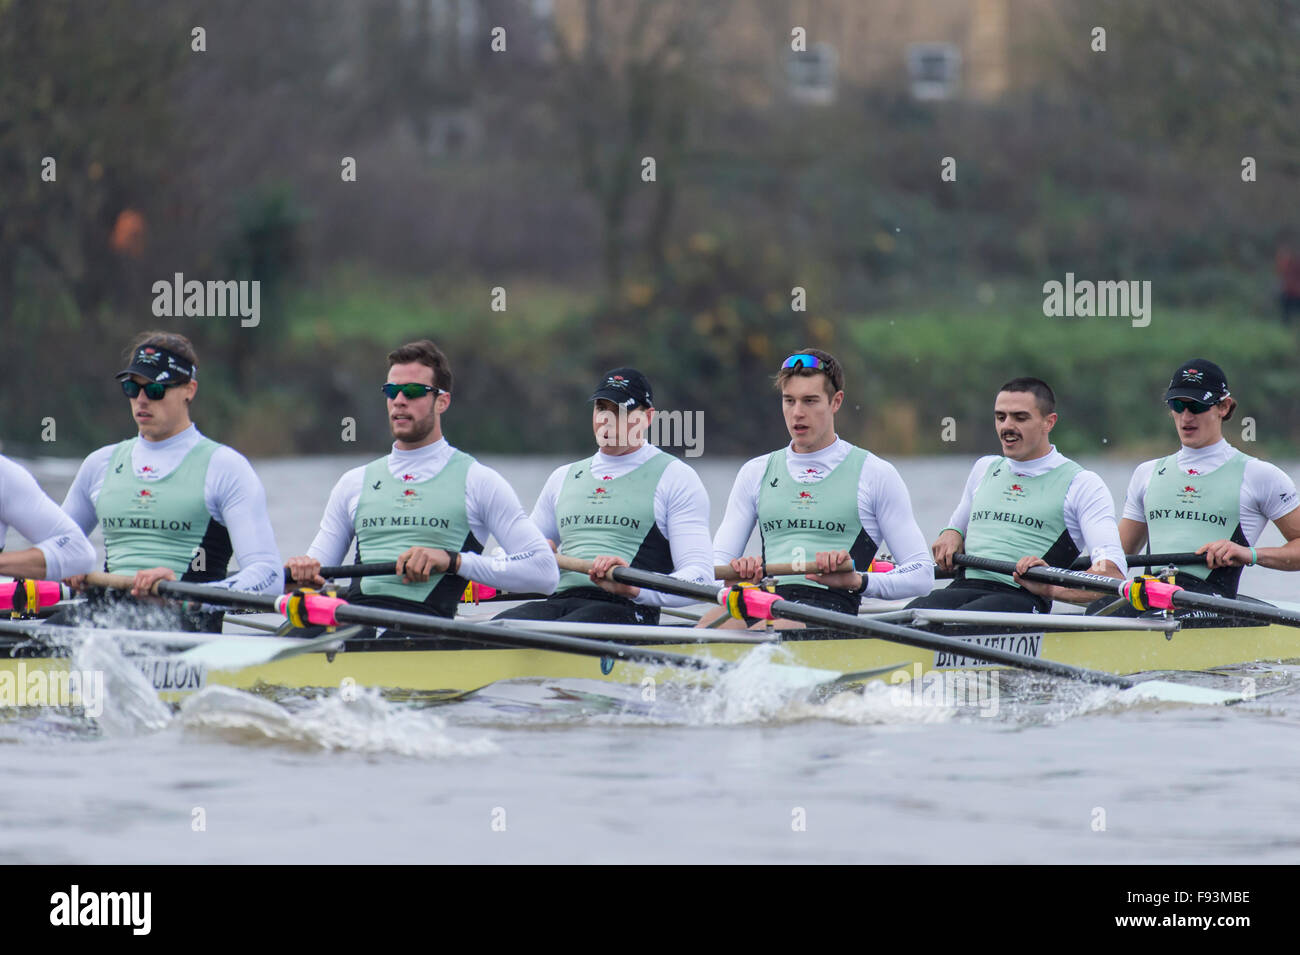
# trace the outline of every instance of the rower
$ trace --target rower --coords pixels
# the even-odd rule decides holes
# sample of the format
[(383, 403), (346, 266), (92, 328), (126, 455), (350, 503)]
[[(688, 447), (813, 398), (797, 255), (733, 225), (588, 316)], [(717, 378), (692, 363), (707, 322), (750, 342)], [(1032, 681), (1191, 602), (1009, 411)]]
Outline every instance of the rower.
[(606, 575), (615, 567), (628, 567), (666, 574), (699, 585), (714, 580), (709, 527), (709, 499), (700, 478), (689, 465), (645, 441), (655, 413), (650, 383), (640, 371), (626, 367), (608, 371), (589, 400), (594, 401), (592, 421), (597, 453), (552, 471), (532, 512), (532, 520), (563, 555), (593, 560), (591, 573), (562, 572), (557, 592), (544, 600), (523, 604), (497, 615), (501, 618), (610, 623), (658, 624), (661, 606), (680, 606), (693, 602), (690, 597), (675, 597), (613, 581)]
[[(140, 334), (127, 351), (128, 366), (116, 375), (129, 402), (138, 436), (96, 450), (84, 460), (64, 501), (63, 509), (86, 534), (100, 523), (106, 550), (105, 568), (109, 573), (135, 575), (131, 595), (144, 598), (157, 581), (176, 579), (250, 592), (276, 591), (281, 585), (282, 569), (261, 482), (244, 455), (201, 434), (189, 416), (197, 390), (198, 359), (192, 342), (180, 334), (153, 331)], [(93, 592), (86, 607), (57, 616), (57, 623), (94, 623), (92, 617), (107, 604), (126, 609), (118, 594)], [(220, 631), (222, 613), (177, 609), (178, 627)], [(80, 590), (84, 577), (74, 576), (68, 582)], [(238, 562), (238, 572), (228, 572), (231, 556)]]
[[(905, 598), (928, 592), (933, 584), (933, 566), (912, 510), (909, 494), (895, 468), (885, 460), (836, 436), (835, 415), (844, 401), (844, 376), (840, 363), (828, 352), (808, 347), (784, 360), (774, 382), (781, 394), (785, 424), (792, 441), (788, 446), (752, 459), (742, 467), (734, 483), (724, 517), (714, 539), (714, 560), (731, 566), (741, 580), (757, 582), (763, 577), (765, 563), (806, 564), (812, 573), (779, 577), (775, 591), (784, 599), (845, 613), (857, 614), (862, 596), (888, 599)], [(869, 572), (878, 548), (887, 541), (898, 565), (888, 573)], [(761, 536), (762, 557), (742, 556), (756, 523)], [(701, 624), (706, 625), (718, 616), (721, 610), (708, 613)], [(852, 560), (853, 570), (833, 570)], [(803, 626), (780, 620), (776, 626)], [(733, 619), (723, 626), (743, 626)]]
[[(441, 430), (441, 418), (451, 404), (453, 380), (447, 356), (430, 340), (401, 345), (388, 355), (389, 372), (383, 387), (393, 441), (391, 453), (345, 473), (332, 490), (316, 536), (305, 555), (286, 561), (291, 580), (322, 587), (321, 565), (340, 565), (354, 539), (356, 562), (397, 562), (397, 576), (356, 579), (347, 598), (353, 603), (452, 618), (469, 579), (512, 592), (552, 592), (558, 577), (556, 562), (545, 538), (525, 513), (513, 489), (500, 474), (449, 444)], [(481, 554), (490, 533), (508, 553), (491, 558)]]
[[(93, 569), (95, 558), (94, 548), (80, 528), (43, 491), (29, 472), (11, 459), (0, 455), (0, 574), (17, 578), (57, 580), (86, 573)], [(24, 550), (8, 553), (2, 553), (8, 527), (14, 527), (32, 545)]]
[(1127, 571), (1110, 494), (1101, 478), (1060, 453), (1049, 440), (1057, 419), (1053, 389), (1038, 378), (1016, 378), (1001, 386), (995, 400), (995, 424), (1003, 454), (980, 457), (970, 472), (961, 501), (931, 549), (937, 566), (943, 571), (954, 571), (953, 556), (961, 553), (1018, 562), (1014, 577), (961, 567), (953, 584), (909, 603), (908, 608), (953, 609), (1006, 612), (1048, 612), (1054, 599), (1077, 603), (1093, 601), (1097, 594), (1022, 579), (1020, 575), (1033, 566), (1068, 567), (1081, 552), (1091, 555), (1090, 573), (1122, 579)]
[[(1206, 563), (1178, 566), (1175, 582), (1187, 589), (1235, 598), (1244, 566), (1258, 565), (1280, 570), (1300, 570), (1300, 502), (1294, 481), (1278, 467), (1237, 450), (1223, 437), (1223, 423), (1231, 418), (1237, 405), (1219, 365), (1200, 358), (1183, 363), (1175, 372), (1164, 395), (1182, 447), (1176, 454), (1142, 463), (1135, 471), (1128, 489), (1119, 530), (1126, 553), (1136, 553), (1149, 540), (1153, 553), (1205, 553)], [(1256, 548), (1255, 543), (1271, 520), (1286, 539), (1285, 546)]]

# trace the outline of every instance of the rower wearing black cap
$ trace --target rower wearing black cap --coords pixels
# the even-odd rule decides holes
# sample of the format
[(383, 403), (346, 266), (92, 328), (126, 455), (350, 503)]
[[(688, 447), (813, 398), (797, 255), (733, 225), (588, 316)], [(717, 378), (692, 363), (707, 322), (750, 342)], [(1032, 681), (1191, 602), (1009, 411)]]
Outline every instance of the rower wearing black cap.
[[(160, 580), (182, 580), (253, 592), (277, 591), (282, 582), (282, 566), (268, 514), (264, 487), (244, 455), (201, 434), (189, 417), (197, 389), (198, 360), (192, 343), (183, 335), (153, 331), (140, 335), (127, 351), (128, 366), (116, 375), (129, 402), (137, 436), (96, 450), (84, 460), (63, 503), (63, 509), (87, 535), (98, 523), (102, 527), (106, 553), (105, 569), (112, 573), (134, 575), (133, 596), (143, 596)], [(59, 623), (93, 623), (92, 615), (115, 597), (95, 593), (87, 607), (60, 615)], [(190, 628), (220, 629), (220, 613), (200, 614), (186, 611), (177, 625)], [(228, 566), (232, 556), (240, 568), (232, 573)], [(69, 582), (80, 587), (84, 579), (75, 576)], [(127, 623), (120, 612), (114, 623)]]
[(556, 593), (546, 599), (523, 604), (497, 616), (503, 618), (612, 623), (658, 623), (660, 607), (690, 604), (691, 598), (675, 597), (616, 582), (606, 576), (613, 567), (622, 566), (662, 573), (699, 585), (713, 580), (712, 551), (709, 535), (709, 501), (701, 480), (690, 466), (646, 441), (655, 411), (650, 383), (638, 369), (625, 367), (608, 371), (591, 396), (596, 454), (558, 468), (547, 479), (531, 518), (562, 554), (594, 561), (591, 573), (562, 572)]
[[(777, 577), (776, 593), (784, 598), (835, 611), (857, 614), (862, 596), (895, 600), (929, 592), (934, 580), (934, 567), (913, 513), (909, 494), (894, 465), (836, 435), (835, 415), (844, 401), (844, 373), (834, 356), (817, 348), (806, 348), (786, 359), (776, 375), (790, 445), (749, 460), (737, 474), (720, 527), (714, 537), (714, 560), (729, 564), (742, 580), (760, 581), (768, 564), (804, 565), (810, 573)], [(898, 565), (886, 572), (877, 572), (872, 562), (879, 548), (887, 543)], [(742, 556), (755, 527), (759, 532), (763, 556)], [(721, 611), (711, 611), (702, 622), (708, 626)], [(835, 570), (851, 560), (853, 570)], [(740, 626), (740, 621), (728, 621), (722, 626)]]
[[(1300, 501), (1294, 481), (1278, 467), (1235, 449), (1223, 436), (1223, 423), (1232, 418), (1237, 406), (1221, 367), (1200, 357), (1184, 363), (1174, 373), (1164, 397), (1181, 444), (1178, 453), (1139, 464), (1130, 483), (1119, 528), (1126, 553), (1135, 553), (1149, 541), (1151, 553), (1205, 553), (1207, 563), (1178, 567), (1176, 582), (1188, 589), (1230, 597), (1236, 596), (1243, 567), (1257, 564), (1279, 570), (1300, 570)], [(1254, 546), (1271, 520), (1288, 542), (1284, 546), (1259, 548)]]

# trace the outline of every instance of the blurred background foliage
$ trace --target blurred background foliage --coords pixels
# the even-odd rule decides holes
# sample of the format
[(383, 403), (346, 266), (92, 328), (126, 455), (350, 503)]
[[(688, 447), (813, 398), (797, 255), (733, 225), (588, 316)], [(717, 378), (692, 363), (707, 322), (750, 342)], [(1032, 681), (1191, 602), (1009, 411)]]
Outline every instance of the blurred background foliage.
[[(988, 449), (993, 390), (1010, 376), (1039, 374), (1061, 394), (1060, 444), (1068, 453), (1135, 452), (1171, 443), (1158, 400), (1172, 367), (1195, 354), (1223, 363), (1263, 446), (1293, 454), (1300, 432), (1296, 331), (1278, 318), (1278, 249), (1297, 248), (1295, 196), (1300, 195), (1300, 0), (1102, 0), (1084, 5), (1052, 0), (717, 0), (706, 5), (685, 0), (169, 0), (0, 0), (0, 437), (8, 450), (42, 454), (42, 418), (57, 418), (60, 456), (125, 436), (130, 424), (110, 382), (128, 338), (152, 325), (190, 334), (203, 357), (199, 426), (248, 453), (342, 453), (340, 420), (354, 416), (367, 449), (388, 443), (378, 390), (392, 346), (430, 336), (448, 351), (457, 380), (448, 434), (468, 451), (571, 452), (589, 446), (585, 399), (604, 368), (633, 362), (651, 377), (663, 408), (706, 411), (709, 453), (752, 454), (786, 440), (770, 379), (783, 356), (807, 344), (834, 350), (849, 371), (843, 435), (889, 454)], [(153, 282), (185, 278), (261, 280), (262, 321), (251, 329), (230, 318), (153, 318)], [(1042, 284), (1076, 278), (1151, 281), (1154, 320), (1143, 330), (1123, 318), (1044, 318)], [(794, 26), (805, 28), (810, 54), (790, 52)], [(957, 160), (957, 182), (940, 180), (942, 157)], [(1258, 181), (1242, 182), (1244, 156), (1256, 159)], [(956, 443), (941, 441), (942, 419), (957, 421)], [(356, 159), (357, 181), (340, 177), (343, 157)], [(57, 160), (57, 180), (42, 181), (43, 158)], [(493, 27), (505, 28), (506, 51), (492, 51)], [(792, 310), (794, 287), (806, 290), (807, 310)], [(506, 290), (507, 310), (492, 310), (494, 288)], [(645, 156), (655, 158), (655, 181), (641, 179)], [(1106, 28), (1106, 51), (1093, 50), (1095, 27)], [(206, 50), (193, 50), (193, 28), (203, 27)]]

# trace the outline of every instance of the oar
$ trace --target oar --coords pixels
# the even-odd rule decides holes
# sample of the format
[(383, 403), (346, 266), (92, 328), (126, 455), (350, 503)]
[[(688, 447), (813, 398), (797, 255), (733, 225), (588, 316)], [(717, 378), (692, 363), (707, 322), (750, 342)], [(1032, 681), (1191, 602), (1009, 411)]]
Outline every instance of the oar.
[[(319, 571), (319, 575), (327, 580), (338, 578), (358, 578), (370, 576), (397, 576), (396, 561), (385, 563), (360, 563), (345, 565), (322, 566)], [(541, 599), (548, 595), (527, 593), (510, 593), (502, 591), (492, 591), (490, 596), (474, 596), (472, 603), (479, 603)], [(287, 566), (285, 570), (285, 581), (292, 581), (292, 577)], [(469, 598), (462, 602), (471, 602)]]
[[(1207, 558), (1205, 554), (1198, 554), (1190, 552), (1180, 553), (1150, 554), (1141, 554), (1125, 555), (1126, 563), (1131, 567), (1163, 567), (1168, 565), (1181, 566), (1205, 566)], [(1085, 570), (1093, 564), (1089, 555), (1082, 555), (1074, 560), (1070, 569)]]
[[(1032, 580), (1085, 590), (1111, 593), (1128, 600), (1139, 610), (1182, 608), (1208, 610), (1293, 626), (1300, 626), (1300, 613), (1232, 598), (1193, 592), (1176, 585), (1143, 578), (1124, 580), (1093, 574), (1035, 566), (1022, 576)], [(956, 564), (1010, 576), (1015, 573), (1016, 563), (959, 553), (953, 557)]]
[[(357, 578), (365, 576), (393, 576), (397, 574), (395, 561), (386, 563), (361, 563), (348, 565), (322, 566), (319, 571), (320, 576), (327, 579), (336, 578)], [(815, 571), (817, 565), (797, 565), (789, 563), (767, 565), (763, 568), (768, 576), (787, 576)], [(739, 578), (728, 563), (715, 566), (715, 580), (732, 580)], [(881, 573), (893, 568), (891, 564), (876, 561), (875, 569)], [(853, 570), (852, 560), (841, 564), (838, 570)], [(514, 595), (512, 599), (524, 599), (519, 595)], [(286, 567), (286, 579), (290, 579), (287, 572)]]
[[(919, 630), (819, 608), (784, 599), (755, 587), (739, 589), (737, 598), (747, 615), (761, 618), (778, 617), (883, 639), (927, 650), (942, 652), (1084, 682), (1130, 689), (1138, 686), (1160, 699), (1173, 702), (1204, 703), (1226, 703), (1241, 700), (1240, 694), (1158, 680), (1137, 680), (1102, 671), (1088, 669), (989, 647), (976, 646), (968, 642)], [(718, 588), (695, 584), (665, 575), (616, 566), (609, 574), (616, 581), (668, 593), (716, 602), (726, 606), (731, 602), (732, 588)], [(561, 569), (583, 572), (590, 569), (590, 563), (559, 555)]]
[[(368, 576), (393, 576), (397, 574), (395, 561), (385, 563), (361, 563), (346, 565), (322, 566), (319, 571), (319, 575), (325, 579), (338, 578), (358, 578)], [(286, 566), (285, 571), (286, 580), (292, 579)]]
[[(1189, 552), (1180, 553), (1152, 554), (1139, 554), (1125, 555), (1126, 564), (1131, 567), (1200, 566), (1206, 565), (1206, 555)], [(1070, 569), (1077, 570), (1085, 570), (1092, 565), (1091, 557), (1083, 554), (1072, 562)], [(935, 579), (953, 579), (957, 574), (953, 571), (936, 571)]]
[[(696, 670), (729, 670), (736, 664), (710, 658), (580, 637), (511, 630), (502, 626), (468, 623), (421, 614), (348, 604), (345, 600), (318, 594), (305, 594), (298, 610), (306, 624), (331, 626), (347, 623), (363, 624), (406, 632), (459, 638), (469, 641), (508, 648), (546, 650), (613, 659), (629, 663), (649, 664)], [(152, 591), (161, 596), (191, 599), (214, 605), (237, 606), (280, 613), (292, 619), (294, 595), (253, 594), (204, 585), (160, 580)], [(773, 664), (792, 687), (815, 688), (854, 679), (858, 674), (782, 664)], [(88, 585), (129, 590), (134, 580), (126, 575), (88, 574)], [(258, 661), (241, 650), (241, 661), (237, 668), (274, 660), (279, 650)], [(327, 634), (315, 639), (319, 646), (338, 641), (339, 636)]]

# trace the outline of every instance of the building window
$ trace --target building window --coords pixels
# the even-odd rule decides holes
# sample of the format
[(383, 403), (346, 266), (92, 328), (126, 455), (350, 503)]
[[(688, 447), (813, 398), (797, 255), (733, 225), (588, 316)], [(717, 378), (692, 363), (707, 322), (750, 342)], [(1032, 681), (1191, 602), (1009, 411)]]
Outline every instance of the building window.
[(961, 64), (961, 53), (955, 45), (944, 43), (917, 43), (907, 47), (907, 62), (912, 95), (919, 100), (940, 100), (952, 98), (958, 93)]
[(790, 51), (787, 61), (787, 76), (788, 90), (791, 98), (799, 101), (818, 104), (830, 104), (835, 98), (837, 55), (835, 50), (829, 43), (815, 43), (806, 51)]

